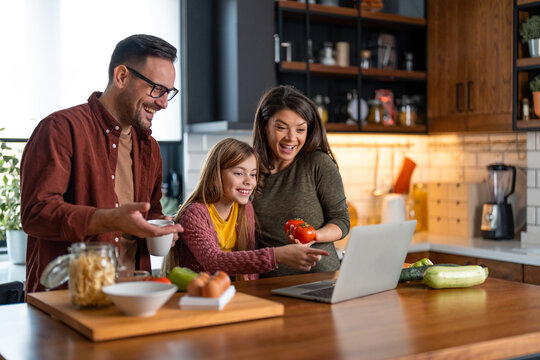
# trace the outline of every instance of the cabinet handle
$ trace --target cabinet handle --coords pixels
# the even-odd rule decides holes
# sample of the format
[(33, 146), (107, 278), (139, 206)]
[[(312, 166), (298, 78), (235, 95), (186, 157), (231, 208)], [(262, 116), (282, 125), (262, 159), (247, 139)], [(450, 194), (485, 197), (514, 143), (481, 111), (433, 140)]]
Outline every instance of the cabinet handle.
[(471, 90), (473, 82), (472, 81), (468, 81), (470, 82), (467, 82), (467, 110), (469, 111), (473, 111), (473, 109), (471, 107)]
[(458, 112), (462, 112), (460, 98), (461, 89), (463, 85), (462, 83), (456, 83), (456, 111)]

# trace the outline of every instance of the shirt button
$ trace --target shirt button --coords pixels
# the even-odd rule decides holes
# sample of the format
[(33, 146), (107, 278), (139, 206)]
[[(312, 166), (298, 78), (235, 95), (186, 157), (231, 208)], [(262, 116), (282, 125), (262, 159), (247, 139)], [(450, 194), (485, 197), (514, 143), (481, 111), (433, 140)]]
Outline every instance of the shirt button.
[(115, 175), (112, 175), (112, 179), (114, 180), (115, 179)]
[(115, 237), (114, 241), (118, 243), (119, 242), (119, 238), (117, 237)]
[(117, 209), (119, 206), (119, 204), (117, 203), (115, 205)]
[(116, 144), (112, 144), (112, 146), (114, 149), (118, 146)]
[(106, 129), (106, 133), (109, 134), (110, 132), (110, 130), (108, 129)]
[(119, 126), (115, 126), (115, 130), (119, 130)]

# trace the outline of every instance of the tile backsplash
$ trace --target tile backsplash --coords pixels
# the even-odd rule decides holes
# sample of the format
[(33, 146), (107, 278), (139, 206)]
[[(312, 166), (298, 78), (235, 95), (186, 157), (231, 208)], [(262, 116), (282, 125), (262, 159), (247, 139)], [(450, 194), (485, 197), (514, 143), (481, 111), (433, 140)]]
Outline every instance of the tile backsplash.
[[(482, 182), (487, 176), (487, 165), (496, 162), (511, 164), (518, 168), (518, 181), (516, 185), (516, 202), (525, 203), (525, 196), (529, 197), (531, 202), (525, 214), (525, 206), (523, 206), (523, 218), (527, 217), (527, 222), (540, 232), (540, 180), (536, 188), (536, 178), (540, 179), (540, 139), (535, 133), (480, 134), (422, 135), (339, 134), (328, 134), (329, 141), (338, 161), (348, 201), (356, 207), (360, 224), (369, 224), (378, 213), (378, 200), (373, 195), (373, 190), (378, 189), (386, 193), (391, 189), (401, 169), (405, 156), (417, 163), (410, 182), (424, 182)], [(185, 188), (188, 193), (192, 191), (197, 182), (204, 158), (210, 147), (223, 138), (232, 137), (251, 143), (251, 132), (238, 131), (215, 134), (189, 134), (185, 137), (187, 148), (187, 159), (184, 171), (185, 177)], [(522, 177), (524, 186), (518, 186)]]

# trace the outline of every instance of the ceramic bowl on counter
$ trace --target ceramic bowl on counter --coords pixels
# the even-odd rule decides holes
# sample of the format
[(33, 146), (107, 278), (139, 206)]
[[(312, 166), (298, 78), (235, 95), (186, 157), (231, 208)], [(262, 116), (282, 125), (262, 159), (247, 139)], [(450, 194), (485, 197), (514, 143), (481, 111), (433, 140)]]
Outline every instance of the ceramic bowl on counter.
[(176, 285), (147, 281), (136, 281), (132, 282), (123, 282), (103, 287), (103, 292), (111, 299), (114, 304), (128, 316), (152, 316), (168, 301), (177, 290)]

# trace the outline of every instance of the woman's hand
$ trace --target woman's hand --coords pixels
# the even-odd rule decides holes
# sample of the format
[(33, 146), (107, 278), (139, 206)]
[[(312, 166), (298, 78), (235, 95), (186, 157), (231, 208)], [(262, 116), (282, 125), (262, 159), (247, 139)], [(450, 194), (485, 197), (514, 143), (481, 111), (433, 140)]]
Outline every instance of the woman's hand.
[(329, 254), (327, 251), (309, 247), (308, 244), (292, 244), (274, 248), (277, 264), (283, 264), (293, 268), (305, 271), (310, 271), (312, 266), (315, 266), (322, 256), (328, 256)]

